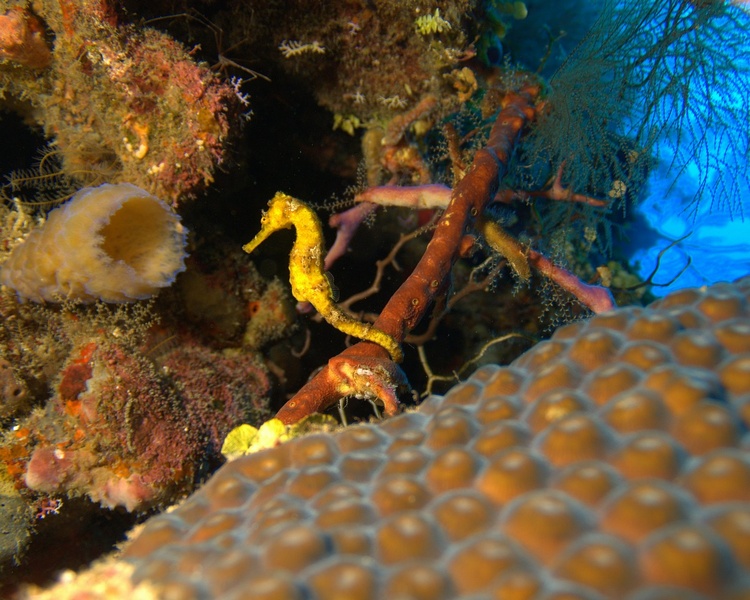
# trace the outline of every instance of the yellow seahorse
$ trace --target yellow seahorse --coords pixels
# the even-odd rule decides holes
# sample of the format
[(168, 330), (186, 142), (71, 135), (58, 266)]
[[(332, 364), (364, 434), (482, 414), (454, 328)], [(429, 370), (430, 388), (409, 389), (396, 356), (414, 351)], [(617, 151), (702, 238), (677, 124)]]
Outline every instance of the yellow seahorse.
[(242, 247), (245, 252), (250, 253), (271, 234), (279, 230), (294, 227), (296, 231), (296, 238), (290, 253), (290, 281), (292, 293), (299, 302), (309, 302), (330, 325), (347, 334), (380, 345), (388, 351), (392, 359), (398, 363), (403, 359), (403, 353), (399, 343), (391, 336), (382, 331), (351, 317), (339, 308), (334, 301), (334, 293), (323, 266), (324, 238), (320, 222), (313, 210), (301, 201), (279, 191), (269, 202), (269, 209), (263, 213), (260, 232), (247, 244)]

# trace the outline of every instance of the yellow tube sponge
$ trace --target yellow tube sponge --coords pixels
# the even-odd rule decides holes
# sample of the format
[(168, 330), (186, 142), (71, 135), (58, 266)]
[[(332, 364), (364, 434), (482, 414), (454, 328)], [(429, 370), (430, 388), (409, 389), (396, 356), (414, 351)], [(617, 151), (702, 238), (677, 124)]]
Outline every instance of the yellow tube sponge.
[(7, 261), (0, 266), (0, 283), (15, 290), (21, 298), (36, 302), (57, 301), (67, 298), (90, 302), (100, 299), (109, 302), (126, 302), (149, 297), (173, 282), (177, 273), (184, 270), (186, 231), (177, 215), (164, 202), (132, 184), (123, 183), (115, 185), (108, 184), (79, 190), (70, 201), (50, 213), (44, 225), (30, 234), (24, 242), (13, 250)]

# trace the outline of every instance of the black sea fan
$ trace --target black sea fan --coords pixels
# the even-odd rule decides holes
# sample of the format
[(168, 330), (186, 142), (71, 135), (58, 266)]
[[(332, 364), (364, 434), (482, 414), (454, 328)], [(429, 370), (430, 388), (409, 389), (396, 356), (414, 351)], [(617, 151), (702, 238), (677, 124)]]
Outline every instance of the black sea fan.
[(747, 55), (750, 14), (733, 3), (719, 1), (659, 0), (620, 1), (605, 0), (600, 15), (589, 33), (551, 79), (546, 108), (519, 153), (519, 171), (527, 173), (527, 185), (546, 180), (563, 164), (566, 183), (581, 193), (603, 194), (622, 202), (643, 183), (658, 144), (661, 159), (670, 162), (670, 176), (676, 180), (688, 167), (699, 183), (692, 205), (693, 211), (701, 199), (716, 204), (729, 203), (733, 215), (742, 217), (741, 191), (749, 189), (750, 142), (750, 60)]

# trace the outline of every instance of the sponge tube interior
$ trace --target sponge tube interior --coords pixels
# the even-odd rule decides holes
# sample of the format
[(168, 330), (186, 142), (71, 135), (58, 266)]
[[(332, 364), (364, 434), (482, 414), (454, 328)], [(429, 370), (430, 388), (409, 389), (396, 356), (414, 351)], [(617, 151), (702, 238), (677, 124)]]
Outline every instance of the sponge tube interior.
[(109, 222), (100, 229), (101, 242), (100, 247), (112, 261), (126, 263), (138, 276), (155, 285), (161, 282), (171, 283), (175, 278), (174, 266), (175, 252), (178, 239), (166, 244), (173, 236), (182, 232), (182, 228), (175, 229), (174, 216), (169, 213), (161, 203), (149, 196), (128, 199), (110, 218)]

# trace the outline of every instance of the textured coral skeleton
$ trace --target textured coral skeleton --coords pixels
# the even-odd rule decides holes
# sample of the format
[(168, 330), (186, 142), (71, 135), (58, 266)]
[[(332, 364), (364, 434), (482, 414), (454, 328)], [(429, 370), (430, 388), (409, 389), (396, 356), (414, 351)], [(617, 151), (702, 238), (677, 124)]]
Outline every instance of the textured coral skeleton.
[(4, 96), (23, 98), (30, 105), (25, 118), (41, 127), (54, 144), (65, 172), (80, 185), (128, 182), (148, 190), (174, 206), (211, 184), (215, 168), (224, 161), (225, 144), (241, 104), (229, 81), (223, 81), (205, 65), (199, 65), (177, 41), (154, 29), (136, 29), (122, 22), (117, 5), (102, 0), (42, 0), (25, 9), (15, 5), (0, 15), (0, 86)]
[(314, 434), (232, 461), (182, 506), (147, 523), (117, 561), (107, 561), (49, 591), (29, 595), (36, 600), (73, 597), (77, 590), (109, 585), (148, 597), (237, 598), (245, 594), (277, 598), (414, 598), (433, 600), (481, 598), (574, 598), (578, 600), (637, 598), (742, 598), (748, 594), (750, 562), (747, 545), (750, 510), (750, 458), (747, 447), (750, 340), (750, 278), (734, 283), (677, 292), (648, 308), (627, 307), (564, 327), (507, 367), (486, 366), (442, 397), (433, 395), (416, 410), (379, 423), (359, 425), (331, 434)]

